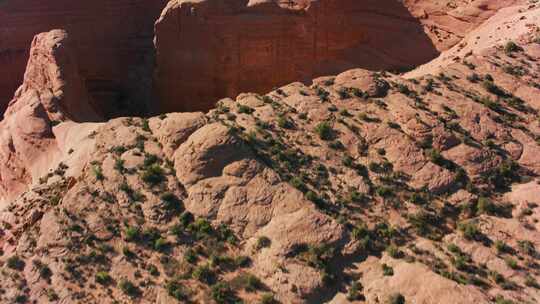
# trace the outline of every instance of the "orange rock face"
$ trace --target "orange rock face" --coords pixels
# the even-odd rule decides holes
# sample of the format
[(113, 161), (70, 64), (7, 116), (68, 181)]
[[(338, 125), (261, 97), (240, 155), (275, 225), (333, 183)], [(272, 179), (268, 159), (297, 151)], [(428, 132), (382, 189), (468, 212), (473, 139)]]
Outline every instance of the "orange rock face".
[(66, 30), (74, 40), (75, 51), (80, 61), (80, 72), (84, 79), (86, 85), (98, 104), (105, 114), (124, 112), (129, 105), (139, 104), (148, 99), (151, 86), (151, 76), (144, 76), (142, 71), (151, 67), (152, 39), (152, 25), (167, 1), (163, 0), (114, 0), (80, 1), (56, 0), (48, 1), (29, 0), (25, 1), (0, 1), (0, 64), (2, 71), (0, 78), (0, 111), (3, 112), (16, 89), (21, 84), (27, 61), (30, 43), (36, 34), (58, 28)]
[(396, 1), (357, 1), (353, 0), (335, 1), (292, 1), (288, 3), (275, 1), (193, 1), (178, 0), (170, 2), (155, 25), (157, 57), (157, 79), (162, 111), (209, 109), (217, 99), (248, 91), (262, 92), (293, 81), (308, 81), (314, 77), (340, 72), (353, 67), (361, 67), (371, 69), (396, 69), (407, 68), (429, 60), (438, 54), (417, 20), (411, 16), (406, 7)]
[(4, 118), (0, 123), (0, 191), (0, 205), (27, 188), (32, 182), (37, 180), (46, 173), (51, 165), (58, 162), (65, 147), (59, 147), (57, 136), (66, 128), (54, 127), (62, 122), (71, 120), (78, 121), (94, 121), (102, 118), (92, 109), (91, 98), (87, 93), (83, 80), (79, 77), (77, 61), (72, 46), (74, 41), (69, 39), (65, 31), (55, 30), (50, 32), (37, 35), (33, 40), (29, 60), (22, 85), (17, 91), (6, 112)]

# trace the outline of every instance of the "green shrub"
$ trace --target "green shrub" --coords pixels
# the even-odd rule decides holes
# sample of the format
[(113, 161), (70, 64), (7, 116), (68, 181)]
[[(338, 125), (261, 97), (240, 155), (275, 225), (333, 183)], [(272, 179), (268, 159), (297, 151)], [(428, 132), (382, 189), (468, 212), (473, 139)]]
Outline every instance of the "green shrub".
[(100, 284), (103, 285), (107, 285), (112, 282), (112, 279), (108, 272), (104, 271), (100, 271), (96, 273), (95, 277), (95, 281)]
[(332, 127), (329, 122), (321, 122), (316, 126), (314, 131), (316, 132), (320, 139), (325, 140), (331, 140), (333, 137), (334, 131)]
[(307, 187), (302, 179), (298, 177), (294, 177), (289, 181), (292, 186), (299, 190), (303, 192), (305, 192), (307, 191)]
[(208, 265), (201, 265), (199, 266), (198, 266), (193, 270), (192, 277), (197, 280), (204, 283), (209, 284), (213, 283), (215, 276), (213, 272)]
[(142, 176), (142, 180), (147, 184), (151, 186), (154, 186), (159, 184), (165, 180), (164, 170), (157, 164), (153, 164), (145, 169)]
[(194, 264), (197, 260), (197, 255), (195, 251), (191, 248), (188, 248), (184, 254), (184, 260), (189, 263)]
[(485, 90), (495, 95), (503, 97), (507, 95), (507, 94), (504, 90), (499, 87), (494, 83), (492, 81), (486, 80), (482, 83), (482, 85)]
[(92, 170), (95, 176), (98, 181), (103, 181), (105, 178), (102, 172), (102, 170), (100, 166), (98, 165), (94, 165), (93, 167), (92, 165)]
[(510, 251), (510, 249), (506, 243), (500, 240), (496, 240), (494, 244), (495, 248), (496, 249), (498, 253), (506, 253)]
[(279, 116), (277, 122), (278, 122), (278, 126), (285, 129), (292, 129), (294, 126), (292, 122), (290, 121), (288, 117), (284, 116)]
[(242, 273), (236, 277), (232, 282), (232, 285), (243, 289), (249, 292), (254, 292), (263, 288), (263, 284), (257, 277), (252, 274), (246, 273)]
[(460, 248), (455, 244), (454, 243), (450, 243), (449, 245), (448, 243), (447, 249), (454, 254), (455, 254), (459, 255), (463, 253), (462, 252)]
[(211, 290), (212, 298), (219, 304), (236, 303), (237, 297), (236, 297), (234, 292), (231, 288), (228, 283), (224, 282), (220, 282), (212, 286)]
[(258, 238), (255, 247), (256, 250), (260, 250), (263, 248), (265, 248), (270, 247), (271, 243), (271, 241), (268, 237), (262, 236)]
[(348, 291), (347, 295), (347, 299), (350, 301), (354, 301), (359, 300), (360, 296), (360, 292), (361, 286), (358, 282), (354, 281)]
[(405, 299), (403, 295), (399, 293), (392, 293), (388, 298), (386, 302), (386, 304), (405, 304)]
[(178, 281), (174, 280), (166, 282), (166, 289), (168, 294), (175, 299), (181, 301), (186, 301), (188, 297), (185, 288)]
[(260, 304), (276, 304), (278, 303), (273, 294), (271, 293), (264, 293), (261, 297)]
[(518, 269), (519, 267), (518, 262), (514, 259), (510, 257), (506, 257), (505, 260), (506, 265), (511, 268), (514, 269)]
[(248, 106), (244, 105), (238, 105), (238, 113), (245, 114), (252, 114), (255, 110), (252, 108)]
[(533, 256), (536, 254), (536, 250), (534, 245), (531, 241), (527, 240), (519, 240), (517, 241), (519, 249), (522, 251), (522, 252), (531, 256)]
[(173, 210), (177, 212), (179, 212), (183, 211), (183, 208), (182, 203), (180, 200), (174, 193), (170, 192), (164, 192), (160, 197), (161, 201), (163, 202), (165, 206), (164, 207), (168, 210)]
[(458, 228), (462, 233), (465, 238), (469, 240), (477, 240), (481, 237), (481, 233), (478, 227), (475, 223), (471, 222), (463, 222), (458, 224)]
[(516, 44), (516, 43), (512, 41), (509, 41), (505, 44), (504, 49), (505, 53), (507, 54), (511, 54), (515, 52), (521, 51), (522, 49), (521, 47)]
[(401, 257), (403, 254), (396, 245), (392, 244), (386, 248), (386, 250), (387, 254), (391, 257), (396, 259)]
[(131, 297), (135, 297), (139, 296), (140, 292), (139, 288), (130, 281), (126, 279), (121, 279), (118, 285), (118, 286), (123, 293)]
[(154, 243), (154, 249), (157, 251), (164, 251), (169, 245), (168, 241), (165, 239), (161, 237), (157, 239), (156, 239)]
[(390, 276), (394, 275), (394, 273), (393, 268), (386, 264), (382, 264), (381, 267), (382, 267), (383, 275), (386, 276)]
[(195, 234), (196, 237), (200, 239), (200, 238), (204, 238), (209, 236), (213, 234), (214, 230), (210, 222), (205, 219), (201, 218), (200, 218), (188, 225), (187, 229)]
[(137, 227), (127, 227), (125, 231), (125, 240), (129, 242), (135, 242), (141, 239), (141, 233), (139, 228)]
[(479, 213), (483, 213), (490, 214), (494, 213), (496, 209), (494, 204), (488, 198), (484, 197), (480, 197), (477, 202), (477, 210)]
[(23, 270), (25, 266), (25, 262), (19, 257), (16, 255), (14, 255), (7, 259), (7, 267), (16, 270), (21, 271)]

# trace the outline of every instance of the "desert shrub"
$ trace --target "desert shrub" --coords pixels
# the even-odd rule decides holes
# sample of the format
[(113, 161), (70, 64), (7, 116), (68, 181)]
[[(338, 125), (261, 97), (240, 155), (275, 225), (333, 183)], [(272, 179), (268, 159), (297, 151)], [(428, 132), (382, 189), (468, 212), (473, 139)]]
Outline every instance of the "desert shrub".
[(345, 99), (350, 98), (350, 95), (348, 90), (346, 89), (348, 88), (341, 88), (338, 90), (338, 94), (340, 98), (341, 99)]
[(494, 213), (494, 212), (496, 209), (494, 204), (488, 198), (484, 197), (480, 197), (477, 202), (477, 211), (480, 213), (487, 213), (489, 214)]
[(237, 299), (237, 298), (234, 292), (231, 288), (229, 284), (225, 282), (220, 282), (212, 286), (211, 290), (211, 294), (214, 301), (219, 304), (234, 303), (236, 303)]
[(294, 124), (290, 121), (288, 117), (284, 116), (279, 116), (277, 122), (279, 127), (286, 129), (292, 129), (294, 126)]
[(148, 167), (155, 164), (160, 162), (160, 160), (158, 156), (153, 154), (147, 153), (145, 153), (145, 156), (143, 161), (143, 165), (144, 167)]
[(507, 94), (504, 90), (497, 86), (494, 82), (487, 80), (485, 80), (482, 84), (485, 90), (495, 95), (503, 97), (507, 95)]
[(540, 284), (538, 282), (532, 275), (528, 274), (527, 273), (525, 280), (525, 284), (526, 286), (538, 289), (540, 289)]
[(294, 177), (289, 181), (292, 186), (303, 192), (305, 192), (307, 191), (307, 187), (302, 179), (298, 177)]
[(95, 178), (99, 181), (103, 181), (105, 178), (102, 171), (101, 167), (98, 165), (93, 165), (92, 168), (93, 174), (94, 172)]
[(506, 257), (505, 260), (506, 265), (511, 268), (514, 269), (518, 269), (519, 267), (518, 262), (514, 259), (510, 257)]
[(516, 44), (516, 43), (512, 41), (509, 41), (505, 44), (504, 49), (505, 53), (507, 54), (511, 54), (515, 52), (521, 51), (522, 49), (521, 47)]
[(447, 249), (454, 254), (462, 254), (462, 252), (460, 248), (455, 244), (454, 243), (450, 243), (449, 245), (448, 243)]
[(122, 279), (118, 284), (118, 286), (123, 293), (131, 297), (135, 297), (139, 296), (140, 292), (139, 288), (130, 281), (126, 279)]
[(405, 304), (405, 299), (403, 295), (399, 293), (392, 293), (388, 298), (386, 302), (386, 304)]
[(377, 195), (381, 197), (386, 198), (390, 197), (394, 195), (394, 192), (392, 188), (385, 186), (378, 186), (376, 189), (376, 191)]
[(498, 240), (494, 242), (494, 246), (498, 253), (509, 253), (511, 250), (511, 248), (504, 242), (500, 240)]
[(359, 300), (360, 296), (360, 291), (362, 286), (358, 282), (354, 281), (355, 282), (352, 282), (351, 286), (348, 291), (347, 295), (347, 299), (350, 301), (354, 301)]
[(261, 297), (260, 304), (277, 304), (278, 302), (275, 298), (273, 294), (271, 293), (264, 293)]
[(384, 276), (390, 276), (394, 275), (394, 273), (393, 268), (386, 264), (382, 264), (381, 266), (383, 273)]
[(531, 241), (527, 240), (518, 240), (518, 246), (519, 248), (522, 252), (531, 256), (533, 256), (536, 254), (536, 250), (534, 245)]
[(149, 120), (147, 119), (143, 119), (142, 122), (141, 129), (142, 127), (143, 131), (147, 132), (151, 132), (151, 130), (149, 124)]
[(330, 140), (333, 138), (333, 134), (334, 132), (332, 127), (329, 122), (321, 122), (316, 126), (314, 131), (316, 132), (320, 139), (325, 140)]
[(166, 289), (168, 294), (175, 299), (181, 301), (186, 301), (188, 297), (187, 292), (184, 286), (179, 282), (175, 280), (171, 280), (166, 283)]
[(125, 229), (125, 240), (129, 242), (135, 242), (141, 239), (141, 232), (139, 228), (137, 227), (129, 227)]
[(163, 251), (167, 249), (169, 245), (168, 241), (165, 239), (161, 237), (154, 241), (154, 246), (153, 246), (156, 251)]
[(465, 238), (469, 240), (479, 240), (482, 234), (481, 233), (478, 227), (475, 223), (471, 222), (463, 222), (458, 224), (458, 228), (462, 233)]
[(25, 262), (19, 257), (16, 255), (14, 255), (7, 259), (7, 267), (16, 270), (21, 271), (23, 270), (25, 266)]
[(199, 218), (187, 226), (187, 229), (193, 233), (196, 237), (200, 239), (208, 237), (212, 235), (214, 231), (214, 230), (209, 221), (205, 219), (201, 218)]
[(514, 302), (510, 300), (506, 299), (502, 296), (501, 295), (497, 295), (495, 299), (495, 304), (514, 304)]
[(248, 106), (244, 105), (238, 105), (238, 113), (245, 114), (252, 114), (254, 111), (254, 109)]
[(200, 265), (195, 268), (192, 273), (192, 277), (195, 279), (207, 284), (212, 284), (215, 279), (215, 275), (208, 265)]
[(176, 212), (180, 212), (183, 211), (183, 207), (181, 202), (179, 198), (173, 193), (171, 192), (164, 192), (160, 197), (161, 201), (164, 203), (164, 207), (168, 210), (172, 210)]
[(391, 257), (394, 258), (401, 258), (403, 254), (397, 246), (393, 244), (390, 244), (386, 249), (387, 254)]
[(100, 284), (102, 285), (106, 285), (112, 282), (112, 279), (108, 272), (104, 271), (100, 271), (96, 273), (95, 277), (95, 281)]
[(420, 193), (414, 192), (409, 199), (411, 203), (418, 205), (424, 205), (426, 202), (425, 196)]
[(185, 251), (184, 256), (184, 260), (189, 263), (194, 264), (197, 260), (197, 253), (191, 248), (189, 248)]
[(119, 173), (123, 173), (125, 169), (124, 165), (125, 161), (121, 159), (116, 159), (115, 162), (114, 169), (118, 171)]
[(241, 288), (249, 292), (254, 292), (263, 288), (263, 284), (255, 275), (248, 273), (242, 273), (232, 280), (231, 285), (234, 288)]
[(159, 184), (165, 180), (164, 170), (157, 164), (153, 164), (145, 169), (142, 176), (142, 180), (147, 184), (151, 186), (154, 186)]
[(256, 244), (255, 243), (255, 248), (256, 250), (260, 250), (263, 248), (265, 248), (270, 247), (271, 243), (271, 241), (268, 237), (264, 236), (262, 236), (258, 238)]

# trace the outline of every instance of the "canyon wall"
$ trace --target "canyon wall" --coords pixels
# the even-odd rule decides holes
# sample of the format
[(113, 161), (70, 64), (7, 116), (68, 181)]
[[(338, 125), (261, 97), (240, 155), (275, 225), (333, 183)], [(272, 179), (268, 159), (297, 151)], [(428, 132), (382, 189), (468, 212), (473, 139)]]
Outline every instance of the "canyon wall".
[(153, 24), (167, 1), (163, 0), (105, 0), (83, 1), (61, 0), (8, 0), (0, 2), (0, 66), (2, 70), (0, 77), (0, 110), (2, 114), (14, 92), (22, 82), (26, 64), (28, 60), (30, 44), (36, 34), (59, 28), (67, 31), (72, 39), (76, 55), (79, 60), (80, 72), (88, 89), (95, 100), (94, 106), (106, 117), (124, 113), (132, 113), (144, 108), (143, 104), (150, 100), (152, 78), (150, 70), (153, 66)]
[(193, 1), (173, 0), (168, 5), (155, 25), (157, 58), (157, 83), (160, 100), (160, 111), (204, 110), (210, 108), (217, 99), (248, 91), (263, 92), (277, 86), (294, 81), (307, 81), (313, 77), (335, 73), (354, 67), (361, 67), (369, 69), (406, 69), (428, 61), (438, 55), (437, 51), (419, 23), (401, 2), (392, 0), (373, 0), (359, 1), (353, 0), (285, 1), (263, 0), (256, 1), (238, 0)]

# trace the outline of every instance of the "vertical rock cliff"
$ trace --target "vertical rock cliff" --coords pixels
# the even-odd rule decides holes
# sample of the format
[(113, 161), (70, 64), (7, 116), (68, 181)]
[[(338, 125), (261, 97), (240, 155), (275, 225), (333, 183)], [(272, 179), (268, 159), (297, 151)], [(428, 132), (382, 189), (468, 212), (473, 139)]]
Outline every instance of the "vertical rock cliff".
[(153, 65), (152, 52), (153, 24), (167, 0), (107, 0), (85, 1), (55, 0), (46, 1), (38, 0), (9, 0), (0, 2), (0, 64), (2, 71), (0, 78), (0, 110), (2, 114), (13, 94), (22, 81), (28, 57), (30, 43), (36, 34), (58, 28), (66, 30), (73, 40), (74, 51), (80, 60), (80, 72), (90, 93), (95, 98), (95, 107), (100, 109), (107, 117), (119, 113), (132, 113), (142, 109), (140, 105), (149, 102), (151, 89), (151, 69)]
[(261, 92), (292, 81), (306, 81), (314, 77), (338, 72), (354, 67), (373, 69), (404, 69), (427, 61), (438, 55), (436, 50), (418, 22), (400, 2), (391, 0), (343, 1), (322, 0), (318, 1), (247, 1), (243, 0), (223, 1), (196, 1), (177, 0), (169, 2), (156, 24), (157, 82), (162, 111), (209, 109), (217, 99), (250, 90)]

